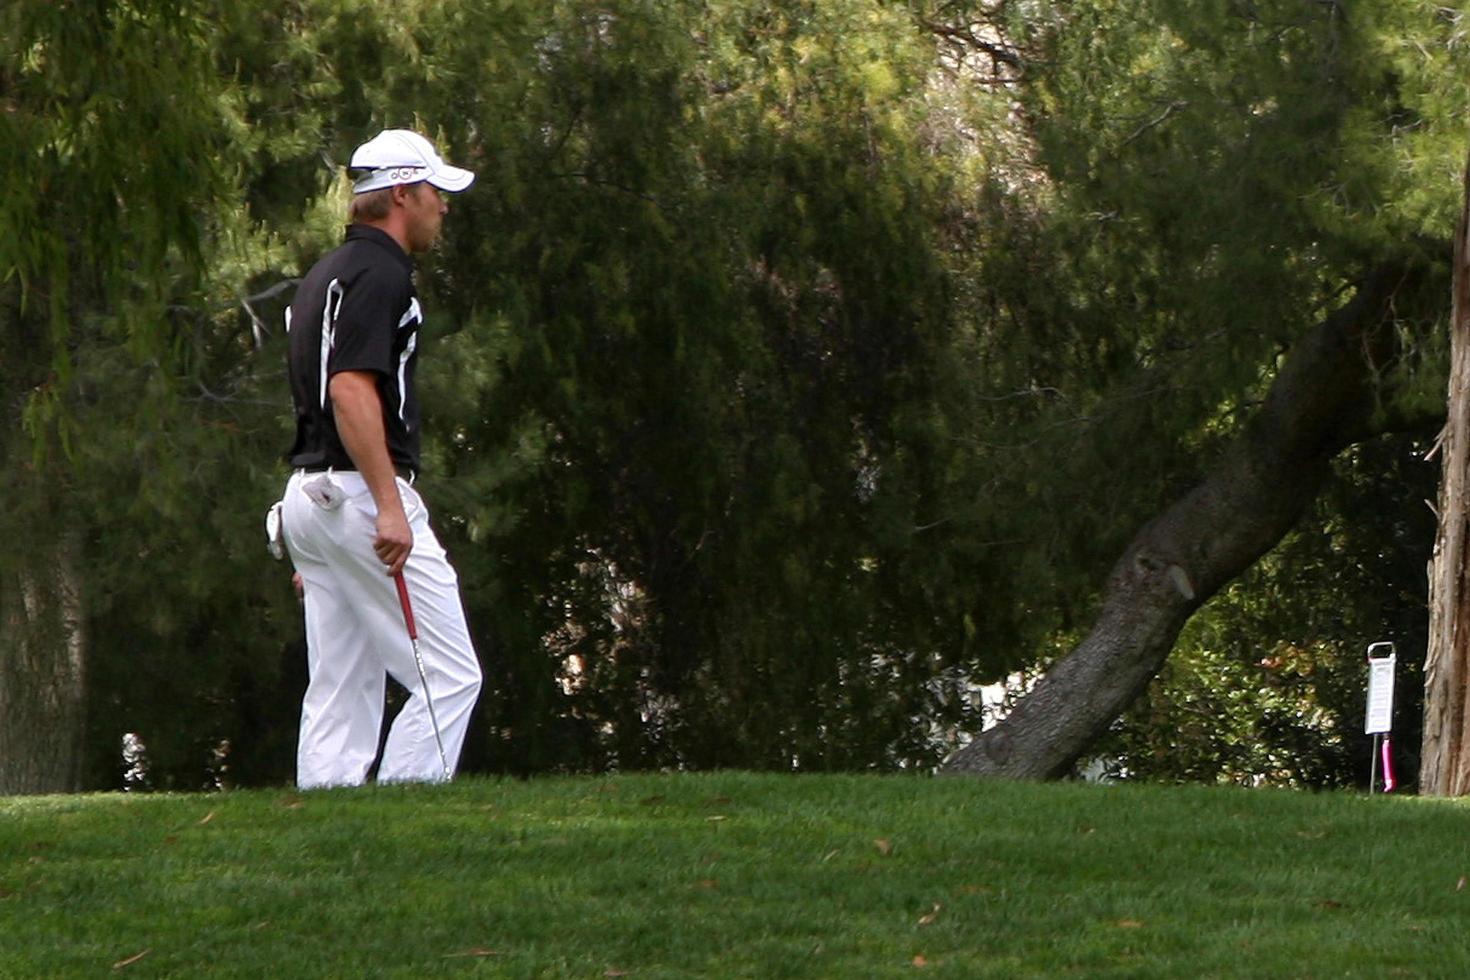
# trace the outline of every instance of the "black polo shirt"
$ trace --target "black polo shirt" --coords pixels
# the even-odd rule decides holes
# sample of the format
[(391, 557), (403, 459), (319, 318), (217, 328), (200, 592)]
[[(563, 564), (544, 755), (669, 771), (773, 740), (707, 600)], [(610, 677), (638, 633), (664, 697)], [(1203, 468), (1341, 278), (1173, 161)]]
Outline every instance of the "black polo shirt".
[(364, 371), (375, 375), (383, 408), (388, 450), (395, 465), (419, 471), (420, 421), (414, 382), (418, 333), (423, 320), (412, 278), (413, 262), (395, 240), (380, 229), (355, 223), (347, 228), (344, 243), (320, 259), (301, 282), (286, 316), (289, 379), (297, 420), (296, 440), (286, 456), (292, 467), (353, 469), (354, 465), (338, 435), (327, 385), (333, 375), (342, 371)]

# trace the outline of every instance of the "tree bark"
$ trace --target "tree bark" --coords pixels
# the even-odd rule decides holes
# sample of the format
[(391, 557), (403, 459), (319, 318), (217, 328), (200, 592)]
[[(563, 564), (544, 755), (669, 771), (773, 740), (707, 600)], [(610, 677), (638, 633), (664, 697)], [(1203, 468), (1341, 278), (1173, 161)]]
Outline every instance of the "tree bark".
[(942, 770), (948, 773), (1015, 778), (1056, 778), (1067, 774), (1095, 740), (1140, 695), (1165, 662), (1184, 623), (1197, 608), (1279, 542), (1318, 493), (1330, 469), (1330, 460), (1342, 449), (1372, 433), (1375, 365), (1382, 365), (1392, 341), (1390, 302), (1405, 278), (1401, 270), (1383, 266), (1360, 283), (1353, 299), (1313, 328), (1293, 349), (1259, 410), (1207, 478), (1140, 531), (1109, 574), (1096, 623), (1081, 644), (1055, 664), (1001, 722), (948, 759)]
[(1470, 165), (1468, 161), (1464, 178), (1465, 200), (1454, 244), (1450, 371), (1447, 420), (1439, 442), (1442, 464), (1438, 514), (1439, 520), (1429, 582), (1430, 623), (1425, 670), (1425, 700), (1419, 790), (1425, 795), (1460, 796), (1470, 792), (1470, 758), (1466, 738), (1467, 666), (1470, 662), (1470, 607), (1470, 590), (1466, 589), (1467, 495), (1470, 490)]
[(86, 635), (79, 583), (78, 540), (69, 534), (57, 541), (50, 551), (23, 558), (0, 575), (0, 795), (69, 792), (80, 789), (85, 725)]

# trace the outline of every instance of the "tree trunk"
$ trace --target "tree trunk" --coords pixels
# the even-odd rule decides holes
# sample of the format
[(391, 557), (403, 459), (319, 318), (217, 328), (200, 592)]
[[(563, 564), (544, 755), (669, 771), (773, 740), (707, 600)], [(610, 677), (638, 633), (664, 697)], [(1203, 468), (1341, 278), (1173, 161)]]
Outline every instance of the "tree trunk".
[(1383, 351), (1391, 342), (1389, 302), (1403, 279), (1400, 269), (1380, 268), (1361, 283), (1354, 298), (1307, 333), (1291, 353), (1257, 414), (1206, 479), (1140, 531), (1109, 574), (1097, 622), (1081, 644), (1049, 669), (1034, 689), (998, 725), (949, 758), (944, 772), (1016, 778), (1055, 778), (1066, 774), (1092, 744), (1142, 692), (1162, 666), (1186, 620), (1200, 605), (1274, 546), (1290, 530), (1319, 491), (1335, 454), (1371, 432), (1374, 367), (1386, 359)]
[(0, 795), (76, 791), (80, 786), (84, 737), (86, 640), (78, 574), (78, 543), (72, 535), (57, 541), (52, 551), (29, 557), (23, 556), (0, 576)]
[(1470, 792), (1470, 756), (1466, 740), (1467, 662), (1470, 658), (1470, 608), (1470, 590), (1466, 589), (1467, 493), (1470, 489), (1470, 165), (1468, 161), (1465, 176), (1465, 202), (1455, 239), (1451, 356), (1447, 420), (1439, 444), (1442, 460), (1438, 527), (1429, 583), (1430, 623), (1425, 671), (1425, 701), (1419, 786), (1422, 794), (1456, 796)]

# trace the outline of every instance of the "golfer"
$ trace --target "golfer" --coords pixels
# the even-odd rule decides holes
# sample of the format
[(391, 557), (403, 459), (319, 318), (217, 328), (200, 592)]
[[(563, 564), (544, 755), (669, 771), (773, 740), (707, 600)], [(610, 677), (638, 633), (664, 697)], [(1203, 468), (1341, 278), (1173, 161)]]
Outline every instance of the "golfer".
[[(415, 291), (411, 256), (433, 246), (448, 208), (442, 194), (469, 188), (475, 174), (446, 164), (425, 137), (407, 130), (386, 130), (355, 150), (349, 166), (361, 174), (355, 181), (344, 243), (318, 261), (304, 278), (286, 315), (289, 378), (297, 424), (296, 439), (287, 456), (293, 470), (282, 501), (283, 540), (302, 583), (310, 681), (302, 704), (296, 776), (300, 788), (363, 784), (378, 752), (388, 674), (411, 695), (391, 726), (377, 774), (380, 782), (444, 780), (456, 766), (481, 683), (480, 667), (468, 633), (455, 572), (430, 527), (428, 510), (413, 484), (420, 466), (420, 413), (415, 391), (415, 372), (423, 313)], [(403, 573), (421, 643), (423, 687), (393, 576)]]

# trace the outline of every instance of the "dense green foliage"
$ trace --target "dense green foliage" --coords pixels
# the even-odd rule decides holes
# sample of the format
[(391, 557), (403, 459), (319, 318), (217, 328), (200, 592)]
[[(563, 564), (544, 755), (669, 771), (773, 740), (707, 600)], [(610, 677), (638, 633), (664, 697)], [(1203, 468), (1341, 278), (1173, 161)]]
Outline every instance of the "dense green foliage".
[[(1467, 52), (1457, 14), (1405, 0), (1379, 0), (1347, 15), (1338, 5), (1277, 2), (1206, 10), (1167, 0), (1075, 4), (643, 2), (293, 0), (261, 4), (97, 0), (76, 10), (25, 0), (0, 12), (0, 174), (11, 179), (0, 234), (0, 394), (4, 401), (0, 592), (61, 561), (83, 582), (89, 648), (90, 784), (115, 785), (121, 733), (141, 732), (158, 785), (287, 780), (301, 678), (300, 627), (283, 569), (265, 558), (258, 521), (282, 482), (288, 415), (279, 326), (288, 281), (338, 239), (346, 196), (340, 164), (379, 126), (418, 126), (481, 179), (451, 204), (445, 243), (419, 266), (428, 315), (422, 380), (429, 421), (427, 496), (461, 575), (488, 682), (467, 757), (470, 768), (517, 772), (675, 766), (840, 769), (931, 765), (979, 720), (973, 686), (1043, 660), (1083, 629), (1106, 567), (1136, 528), (1199, 475), (1269, 382), (1281, 353), (1369, 267), (1417, 268), (1425, 291), (1404, 305), (1400, 359), (1383, 367), (1383, 414), (1428, 420), (1441, 402), (1434, 324), (1445, 311), (1441, 250), (1454, 209)], [(1357, 763), (1321, 748), (1352, 726), (1361, 644), (1393, 629), (1407, 661), (1423, 653), (1411, 610), (1422, 591), (1421, 489), (1405, 494), (1365, 449), (1295, 541), (1203, 618), (1151, 704), (1177, 708), (1179, 676), (1259, 710), (1255, 679), (1201, 673), (1213, 655), (1253, 664), (1287, 644), (1319, 665), (1276, 738), (1246, 719), (1215, 727), (1155, 775), (1345, 782)], [(1305, 760), (1289, 772), (1217, 750), (1243, 733)], [(1124, 726), (1138, 761), (1175, 720), (1155, 711)], [(1303, 733), (1302, 712), (1330, 703), (1333, 729)], [(981, 69), (987, 48), (1004, 50), (1003, 84)]]
[[(580, 663), (581, 678), (561, 716), (588, 740), (607, 724), (613, 733), (587, 760), (591, 764), (845, 766), (924, 758), (912, 721), (936, 708), (919, 683), (932, 676), (935, 651), (954, 653), (966, 591), (935, 589), (926, 546), (912, 530), (947, 488), (928, 468), (943, 451), (946, 386), (962, 382), (950, 360), (957, 323), (948, 310), (934, 229), (946, 175), (912, 145), (921, 108), (924, 50), (898, 19), (864, 4), (827, 4), (802, 19), (755, 15), (740, 6), (706, 15), (706, 52), (679, 19), (635, 11), (611, 26), (571, 8), (554, 27), (559, 46), (518, 108), (528, 136), (497, 156), (496, 183), (466, 201), (443, 268), (460, 282), (477, 273), (493, 283), (485, 321), (455, 307), (472, 296), (444, 290), (445, 304), (468, 325), (447, 347), (480, 360), (495, 351), (482, 392), (458, 389), (463, 442), (447, 453), (447, 468), (464, 473), (489, 446), (538, 453), (535, 469), (482, 475), (466, 535), (486, 545), (470, 574), (516, 583), (480, 614), (498, 622), (510, 690), (511, 751), (539, 756), (537, 719), (524, 717), (527, 680), (550, 694), (559, 667), (540, 642)], [(463, 426), (477, 407), (488, 424)], [(871, 35), (876, 51), (851, 42)]]
[(330, 976), (659, 977), (817, 977), (1290, 976), (1457, 976), (1470, 969), (1470, 945), (1463, 936), (1464, 866), (1444, 856), (1461, 853), (1466, 815), (1464, 802), (1188, 788), (996, 784), (900, 777), (724, 773), (494, 781), (467, 779), (448, 787), (393, 787), (306, 794), (246, 790), (222, 795), (100, 795), (0, 800), (0, 972), (7, 976), (313, 977)]

